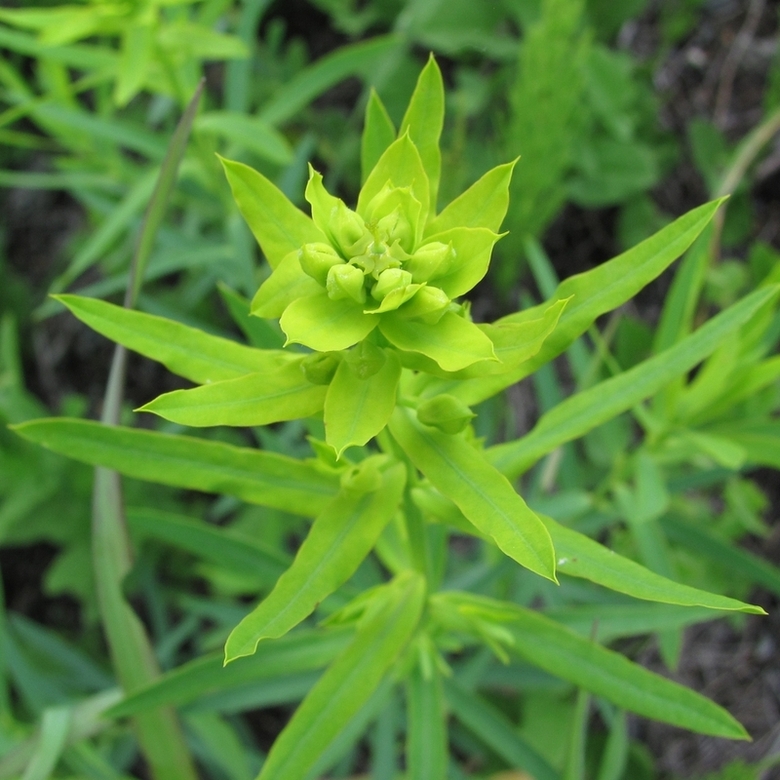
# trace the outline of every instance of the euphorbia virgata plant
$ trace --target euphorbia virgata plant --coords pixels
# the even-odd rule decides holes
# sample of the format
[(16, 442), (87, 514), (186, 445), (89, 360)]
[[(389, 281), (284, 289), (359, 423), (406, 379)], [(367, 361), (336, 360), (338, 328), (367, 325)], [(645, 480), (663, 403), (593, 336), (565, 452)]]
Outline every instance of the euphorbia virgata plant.
[[(371, 719), (396, 686), (404, 689), (407, 704), (406, 765), (409, 779), (443, 780), (447, 772), (447, 729), (450, 708), (457, 719), (467, 692), (450, 676), (454, 656), (485, 646), (502, 659), (519, 658), (627, 710), (710, 735), (745, 739), (745, 730), (716, 704), (629, 661), (617, 653), (524, 605), (442, 586), (451, 536), (464, 533), (496, 548), (532, 576), (584, 578), (633, 598), (674, 605), (759, 613), (759, 608), (666, 579), (527, 506), (514, 484), (539, 459), (647, 399), (672, 378), (689, 372), (778, 294), (770, 285), (738, 302), (661, 355), (572, 396), (543, 416), (527, 437), (485, 449), (472, 430), (473, 406), (503, 391), (564, 351), (601, 315), (624, 303), (688, 249), (720, 205), (715, 201), (688, 213), (640, 245), (592, 271), (564, 281), (549, 301), (490, 323), (473, 323), (465, 295), (485, 276), (506, 210), (513, 162), (498, 165), (437, 214), (444, 95), (440, 71), (432, 58), (424, 68), (398, 132), (375, 93), (368, 101), (362, 151), (364, 182), (354, 210), (325, 189), (321, 175), (311, 168), (306, 194), (312, 217), (295, 207), (271, 181), (242, 163), (223, 161), (234, 197), (272, 270), (252, 301), (251, 313), (278, 321), (288, 341), (283, 349), (255, 349), (170, 321), (77, 296), (59, 297), (77, 317), (109, 337), (159, 362), (201, 386), (162, 395), (142, 409), (188, 426), (259, 426), (308, 417), (324, 419), (324, 441), (311, 437), (312, 456), (301, 459), (189, 437), (63, 420), (38, 421), (19, 427), (20, 433), (44, 445), (142, 479), (234, 495), (246, 501), (314, 519), (292, 563), (267, 596), (232, 630), (225, 647), (225, 663), (255, 654), (315, 615), (328, 618), (311, 634), (312, 647), (335, 636), (346, 637), (273, 746), (259, 776), (265, 780), (302, 780), (323, 770), (342, 734)], [(341, 589), (370, 554), (380, 562), (385, 581), (328, 609), (327, 599)], [(537, 777), (554, 777), (542, 756), (528, 753), (528, 767)], [(133, 695), (113, 710), (130, 715), (145, 705)]]

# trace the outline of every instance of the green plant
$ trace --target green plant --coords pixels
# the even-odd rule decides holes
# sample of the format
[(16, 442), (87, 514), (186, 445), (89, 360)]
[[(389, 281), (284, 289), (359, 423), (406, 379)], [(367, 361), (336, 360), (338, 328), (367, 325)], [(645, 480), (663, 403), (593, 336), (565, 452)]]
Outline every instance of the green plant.
[[(484, 325), (471, 322), (468, 304), (456, 301), (484, 276), (507, 206), (511, 163), (492, 170), (438, 214), (435, 210), (444, 97), (439, 69), (431, 58), (420, 77), (398, 134), (376, 94), (368, 102), (363, 142), (364, 183), (355, 212), (326, 192), (313, 169), (307, 190), (312, 219), (294, 207), (268, 179), (240, 163), (223, 163), (237, 203), (274, 271), (251, 303), (254, 313), (280, 319), (289, 347), (275, 350), (250, 347), (155, 316), (76, 296), (59, 298), (81, 320), (125, 347), (150, 357), (201, 386), (164, 395), (143, 407), (179, 425), (258, 426), (306, 417), (311, 451), (304, 459), (199, 438), (65, 419), (37, 420), (14, 427), (20, 435), (70, 457), (152, 482), (220, 493), (314, 520), (295, 557), (260, 604), (237, 624), (225, 642), (225, 670), (215, 656), (199, 659), (129, 692), (106, 716), (132, 717), (279, 674), (325, 668), (270, 751), (259, 777), (292, 779), (316, 776), (339, 760), (372, 721), (377, 720), (374, 750), (377, 777), (396, 773), (395, 726), (398, 687), (406, 693), (406, 777), (430, 780), (461, 771), (448, 756), (448, 711), (508, 764), (527, 768), (538, 778), (559, 778), (559, 769), (516, 733), (507, 717), (478, 694), (481, 658), (519, 659), (579, 688), (563, 774), (581, 778), (590, 694), (597, 696), (617, 741), (604, 751), (605, 773), (626, 759), (623, 708), (707, 734), (744, 739), (744, 729), (716, 704), (639, 666), (590, 638), (599, 610), (556, 618), (525, 606), (539, 587), (576, 578), (660, 608), (646, 615), (633, 599), (622, 602), (636, 612), (633, 632), (656, 622), (697, 620), (704, 610), (761, 613), (759, 608), (671, 581), (527, 506), (510, 481), (545, 456), (630, 409), (646, 417), (643, 401), (686, 374), (753, 324), (777, 296), (777, 284), (766, 284), (647, 360), (576, 393), (543, 416), (530, 435), (487, 450), (473, 431), (471, 408), (541, 368), (574, 344), (599, 316), (620, 306), (679, 257), (700, 235), (720, 206), (718, 201), (697, 208), (633, 249), (588, 273), (563, 281), (546, 302)], [(459, 556), (450, 554), (450, 538), (461, 535), (481, 540), (478, 547), (501, 573), (491, 598), (483, 586), (458, 584)], [(226, 533), (214, 528), (208, 535), (223, 556), (237, 549)], [(608, 637), (625, 634), (625, 622), (605, 620)], [(319, 628), (295, 629), (314, 614), (322, 620)], [(244, 541), (238, 547), (259, 560), (259, 551)]]

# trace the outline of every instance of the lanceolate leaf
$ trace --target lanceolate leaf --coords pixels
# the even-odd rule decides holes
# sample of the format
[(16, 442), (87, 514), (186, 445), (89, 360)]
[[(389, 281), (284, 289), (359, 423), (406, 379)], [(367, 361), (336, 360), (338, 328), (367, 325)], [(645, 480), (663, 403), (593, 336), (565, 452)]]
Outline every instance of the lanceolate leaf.
[(442, 75), (432, 54), (419, 77), (400, 128), (400, 136), (407, 132), (419, 151), (422, 162), (430, 184), (430, 213), (435, 213), (437, 196), (441, 169), (441, 153), (439, 147), (439, 140), (443, 126), (444, 114), (444, 92)]
[(350, 719), (370, 697), (410, 639), (419, 621), (424, 600), (425, 582), (417, 573), (408, 572), (395, 579), (377, 598), (377, 602), (363, 620), (352, 643), (330, 667), (308, 695), (273, 746), (258, 780), (303, 780), (309, 770)]
[[(723, 199), (696, 208), (628, 251), (588, 272), (571, 277), (560, 284), (551, 300), (574, 297), (562, 316), (553, 338), (549, 339), (537, 355), (510, 374), (492, 378), (474, 379), (469, 394), (474, 402), (486, 399), (532, 373), (568, 348), (599, 316), (616, 308), (627, 301), (662, 272), (688, 248), (710, 221)], [(538, 318), (550, 302), (499, 319), (496, 324), (518, 322)]]
[(232, 571), (239, 571), (259, 577), (273, 584), (290, 563), (290, 556), (252, 537), (239, 535), (231, 530), (169, 512), (150, 508), (131, 507), (126, 510), (128, 526), (138, 537), (154, 539), (190, 553), (200, 559), (225, 567)]
[(359, 377), (347, 360), (341, 362), (329, 387), (324, 410), (324, 417), (327, 442), (334, 448), (339, 458), (347, 447), (354, 445), (362, 446), (383, 430), (395, 406), (397, 388), (401, 373), (400, 361), (394, 351), (384, 349), (385, 363), (377, 373), (365, 379)]
[(302, 371), (299, 360), (275, 371), (250, 374), (242, 377), (187, 390), (178, 390), (164, 394), (137, 410), (151, 412), (169, 420), (185, 425), (196, 427), (224, 425), (233, 426), (255, 426), (307, 417), (322, 411), (327, 387), (310, 383)]
[(230, 633), (225, 648), (226, 663), (241, 656), (252, 655), (261, 639), (281, 637), (314, 611), (317, 605), (350, 577), (373, 547), (385, 526), (396, 512), (405, 482), (405, 470), (402, 464), (396, 464), (382, 475), (382, 485), (376, 491), (360, 494), (350, 491), (341, 492), (315, 520), (292, 565), (282, 576), (269, 596)]
[(108, 427), (88, 421), (60, 418), (37, 420), (14, 427), (23, 437), (76, 460), (113, 469), (131, 477), (184, 488), (234, 495), (247, 501), (307, 516), (317, 515), (336, 494), (338, 483), (335, 477), (322, 472), (310, 464), (276, 454), (183, 436), (178, 436), (119, 427)]
[(477, 227), (486, 228), (497, 233), (505, 217), (509, 201), (509, 186), (517, 160), (492, 168), (463, 193), (445, 207), (441, 213), (429, 222), (425, 232), (425, 238), (458, 227)]
[(625, 372), (602, 382), (564, 401), (542, 417), (530, 434), (516, 441), (488, 449), (488, 458), (500, 471), (511, 478), (515, 478), (542, 456), (564, 443), (575, 439), (634, 406), (663, 387), (677, 376), (693, 368), (716, 349), (727, 337), (743, 324), (770, 299), (777, 294), (778, 287), (766, 287), (758, 290), (719, 314), (696, 331), (672, 347)]
[(107, 712), (107, 717), (122, 717), (164, 705), (181, 706), (196, 702), (200, 698), (244, 687), (257, 681), (283, 675), (310, 671), (324, 667), (347, 646), (353, 635), (353, 628), (338, 628), (326, 630), (301, 630), (272, 642), (261, 645), (253, 656), (240, 659), (225, 668), (223, 652), (216, 652), (196, 659), (168, 672), (159, 679), (124, 699)]
[(675, 582), (659, 575), (597, 543), (586, 536), (559, 524), (550, 518), (540, 515), (552, 538), (556, 551), (558, 572), (572, 576), (584, 578), (610, 589), (624, 593), (635, 598), (678, 605), (697, 606), (720, 610), (730, 610), (756, 614), (765, 614), (764, 609), (727, 597), (717, 595)]
[(417, 423), (407, 410), (399, 407), (391, 418), (390, 431), (412, 462), (440, 492), (449, 497), (460, 509), (469, 521), (483, 533), (491, 537), (504, 553), (522, 565), (542, 576), (555, 581), (555, 555), (552, 542), (546, 528), (515, 491), (507, 480), (485, 461), (481, 452), (466, 442), (462, 437), (445, 434)]
[(94, 330), (127, 348), (161, 363), (174, 373), (200, 384), (237, 378), (253, 372), (277, 370), (296, 357), (278, 350), (258, 350), (227, 339), (221, 338), (168, 319), (131, 310), (99, 300), (70, 295), (54, 296), (69, 308), (74, 315)]
[(367, 102), (361, 148), (361, 161), (362, 181), (366, 179), (384, 152), (396, 139), (396, 129), (376, 91), (372, 88)]
[(222, 159), (222, 163), (235, 200), (240, 210), (272, 268), (276, 267), (289, 252), (299, 249), (305, 243), (326, 241), (323, 234), (319, 231), (309, 217), (292, 204), (280, 190), (260, 173), (241, 163)]
[(620, 707), (642, 715), (700, 733), (734, 739), (750, 739), (743, 727), (725, 710), (699, 694), (646, 670), (623, 656), (586, 639), (567, 628), (532, 610), (505, 603), (459, 593), (452, 598), (461, 602), (460, 609), (466, 613), (493, 619), (511, 633), (514, 643), (509, 649), (523, 659), (594, 694), (605, 697)]

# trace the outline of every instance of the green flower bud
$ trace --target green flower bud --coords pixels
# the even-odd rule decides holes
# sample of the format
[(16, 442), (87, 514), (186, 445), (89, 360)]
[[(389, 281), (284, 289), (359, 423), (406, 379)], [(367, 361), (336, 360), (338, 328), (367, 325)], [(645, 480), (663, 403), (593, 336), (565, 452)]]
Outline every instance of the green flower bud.
[(341, 475), (340, 483), (343, 490), (362, 494), (376, 491), (382, 485), (382, 477), (380, 472), (374, 459), (370, 459), (350, 468)]
[(360, 342), (347, 353), (345, 358), (349, 366), (360, 379), (365, 380), (377, 373), (383, 366), (387, 359), (384, 350), (369, 341), (364, 340)]
[(449, 307), (451, 302), (449, 298), (441, 289), (431, 286), (425, 286), (417, 292), (413, 298), (399, 310), (399, 315), (409, 319), (418, 319), (427, 324), (434, 324), (438, 322)]
[(364, 273), (354, 265), (345, 264), (335, 265), (328, 270), (326, 282), (327, 293), (331, 300), (338, 300), (350, 298), (358, 303), (363, 304), (367, 298), (364, 286)]
[(337, 205), (331, 213), (328, 228), (332, 237), (345, 257), (350, 257), (365, 251), (365, 245), (373, 239), (369, 233), (363, 220), (357, 213), (347, 208), (343, 202), (339, 200)]
[(446, 273), (457, 254), (451, 244), (444, 244), (440, 242), (432, 242), (419, 248), (405, 264), (406, 269), (411, 272), (415, 282), (426, 282), (435, 276), (441, 276)]
[(326, 283), (328, 271), (334, 266), (345, 262), (329, 244), (319, 243), (304, 244), (299, 251), (299, 262), (304, 272), (324, 287)]
[(308, 381), (316, 385), (328, 385), (331, 381), (338, 367), (340, 360), (340, 353), (330, 352), (324, 353), (314, 353), (306, 356), (301, 363), (301, 368)]
[(443, 394), (422, 402), (417, 408), (417, 419), (425, 425), (434, 427), (447, 434), (457, 434), (464, 430), (476, 415), (462, 401), (455, 397), (447, 394)]
[(409, 285), (412, 281), (412, 275), (408, 272), (399, 268), (389, 268), (379, 273), (378, 280), (371, 292), (372, 297), (378, 301), (382, 301), (387, 294), (393, 290)]
[(380, 219), (377, 224), (377, 233), (385, 238), (388, 243), (397, 242), (401, 245), (411, 249), (414, 243), (414, 233), (413, 228), (408, 218), (402, 214), (400, 207), (395, 209), (392, 213)]

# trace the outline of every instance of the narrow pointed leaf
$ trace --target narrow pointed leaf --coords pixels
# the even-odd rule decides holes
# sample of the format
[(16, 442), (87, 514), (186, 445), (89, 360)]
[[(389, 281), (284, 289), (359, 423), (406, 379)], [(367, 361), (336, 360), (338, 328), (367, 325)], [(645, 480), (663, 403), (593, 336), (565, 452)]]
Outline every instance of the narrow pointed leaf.
[(485, 173), (482, 177), (448, 205), (441, 213), (430, 221), (425, 231), (426, 240), (431, 236), (459, 227), (476, 228), (486, 228), (493, 232), (498, 232), (506, 214), (509, 202), (509, 187), (516, 161), (498, 166)]
[(750, 739), (745, 729), (724, 709), (697, 693), (647, 670), (621, 655), (584, 638), (569, 629), (534, 611), (506, 603), (463, 594), (456, 597), (462, 600), (461, 609), (468, 614), (479, 614), (483, 619), (490, 616), (512, 635), (515, 644), (508, 649), (523, 659), (598, 696), (602, 696), (620, 707), (644, 716), (704, 734), (734, 739)]
[(288, 343), (300, 343), (316, 351), (324, 352), (345, 350), (363, 339), (378, 325), (379, 318), (364, 314), (362, 306), (350, 300), (332, 300), (322, 291), (318, 294), (295, 300), (287, 308), (281, 318), (280, 324), (288, 339)]
[(394, 346), (403, 351), (420, 353), (433, 360), (443, 369), (450, 372), (457, 371), (480, 361), (495, 359), (492, 341), (477, 326), (452, 312), (447, 312), (436, 324), (429, 324), (404, 318), (390, 313), (383, 315), (380, 322), (380, 331)]
[(196, 702), (202, 698), (246, 687), (258, 681), (284, 675), (312, 671), (326, 666), (347, 646), (353, 635), (352, 627), (326, 630), (301, 630), (272, 642), (261, 645), (253, 656), (239, 659), (225, 668), (223, 652), (215, 652), (186, 663), (166, 673), (162, 677), (122, 700), (106, 713), (107, 717), (123, 717), (164, 705), (181, 706)]
[(361, 143), (361, 161), (362, 181), (364, 182), (384, 152), (396, 139), (396, 131), (392, 121), (376, 91), (372, 87), (366, 107), (364, 126)]
[(765, 614), (764, 609), (731, 598), (714, 594), (681, 584), (655, 573), (635, 562), (618, 554), (585, 536), (556, 522), (548, 517), (540, 515), (552, 538), (555, 546), (558, 572), (572, 576), (584, 578), (615, 591), (622, 592), (635, 598), (670, 604), (705, 607), (711, 609), (736, 611), (757, 614)]
[(235, 200), (240, 210), (272, 268), (276, 268), (285, 256), (294, 250), (298, 250), (305, 243), (325, 241), (324, 237), (309, 217), (292, 204), (284, 194), (262, 174), (241, 163), (222, 159), (223, 166)]
[(377, 491), (362, 494), (346, 491), (339, 494), (316, 519), (289, 569), (282, 575), (270, 595), (232, 631), (225, 646), (226, 662), (252, 654), (262, 639), (281, 637), (312, 613), (316, 607), (350, 577), (373, 547), (385, 526), (396, 512), (405, 482), (405, 470), (401, 464), (397, 464), (383, 474), (382, 484)]
[(253, 372), (274, 371), (294, 360), (296, 356), (277, 350), (259, 350), (199, 330), (168, 319), (135, 311), (99, 300), (71, 295), (54, 296), (69, 308), (75, 316), (94, 330), (131, 350), (162, 363), (172, 372), (200, 384), (237, 378)]
[(676, 377), (692, 369), (717, 348), (731, 334), (749, 320), (751, 316), (778, 293), (778, 286), (759, 289), (710, 320), (695, 332), (672, 347), (625, 372), (598, 384), (565, 400), (543, 416), (530, 434), (514, 442), (497, 446), (488, 451), (489, 460), (503, 473), (513, 478), (518, 476), (538, 459), (562, 444), (577, 438), (636, 405), (662, 388)]
[(177, 390), (162, 395), (137, 410), (151, 412), (171, 421), (194, 427), (225, 425), (232, 426), (256, 426), (307, 417), (322, 411), (325, 400), (326, 387), (309, 382), (297, 361), (275, 371), (256, 373), (188, 390)]
[(419, 622), (424, 600), (425, 584), (419, 575), (409, 572), (395, 579), (380, 597), (383, 601), (364, 620), (351, 644), (329, 668), (308, 695), (272, 747), (258, 780), (304, 780), (308, 772), (350, 720), (370, 698), (408, 642)]
[(407, 131), (418, 150), (430, 185), (430, 213), (435, 213), (437, 196), (441, 171), (441, 153), (439, 147), (439, 142), (444, 120), (444, 90), (442, 76), (436, 61), (431, 54), (426, 65), (421, 72), (401, 125), (399, 134), (403, 135)]
[(272, 507), (307, 516), (317, 515), (337, 492), (337, 478), (320, 471), (311, 464), (276, 454), (183, 436), (178, 436), (120, 427), (106, 427), (94, 422), (57, 418), (31, 421), (14, 427), (18, 434), (51, 450), (80, 461), (113, 469), (134, 478), (190, 489), (234, 495), (249, 502)]
[[(566, 279), (559, 285), (550, 301), (573, 297), (554, 334), (534, 358), (509, 374), (472, 380), (473, 388), (469, 391), (470, 397), (478, 401), (488, 398), (529, 375), (564, 351), (578, 338), (603, 314), (617, 308), (635, 295), (683, 254), (709, 223), (723, 199), (703, 205), (689, 212), (638, 245), (592, 270)], [(518, 322), (538, 318), (551, 302), (547, 302), (500, 319), (495, 323)]]
[(229, 569), (260, 577), (273, 584), (290, 563), (290, 556), (252, 537), (237, 534), (231, 530), (170, 512), (149, 508), (131, 507), (127, 509), (127, 525), (134, 534), (144, 539), (152, 539), (188, 552), (200, 559)]
[(483, 454), (460, 437), (446, 434), (420, 424), (412, 418), (407, 410), (398, 407), (391, 418), (390, 431), (413, 463), (441, 493), (450, 498), (477, 529), (491, 537), (502, 551), (517, 562), (544, 577), (555, 581), (555, 554), (550, 536), (541, 520), (532, 512), (506, 479), (484, 460)]

